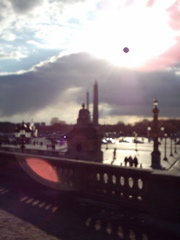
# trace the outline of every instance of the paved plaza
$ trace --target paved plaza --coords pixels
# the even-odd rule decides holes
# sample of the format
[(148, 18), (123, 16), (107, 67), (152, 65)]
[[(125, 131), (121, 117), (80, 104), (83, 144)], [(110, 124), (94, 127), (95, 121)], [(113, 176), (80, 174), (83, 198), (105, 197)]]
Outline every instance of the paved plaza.
[[(153, 150), (153, 141), (149, 142), (147, 138), (144, 138), (143, 141), (145, 143), (139, 143), (137, 144), (133, 143), (133, 138), (128, 137), (130, 138), (125, 138), (127, 142), (119, 142), (119, 138), (115, 140), (115, 143), (111, 144), (104, 144), (102, 145), (102, 149), (104, 157), (104, 159), (103, 163), (116, 165), (119, 166), (125, 166), (124, 159), (131, 156), (133, 158), (136, 156), (138, 160), (138, 167), (140, 167), (146, 169), (151, 169), (151, 153)], [(177, 172), (180, 172), (180, 166), (179, 162), (180, 154), (180, 145), (175, 145), (173, 141), (172, 144), (172, 155), (174, 156), (170, 156), (171, 154), (171, 148), (170, 139), (167, 139), (166, 148), (166, 155), (167, 161), (163, 160), (165, 156), (165, 142), (162, 140), (159, 145), (159, 150), (161, 153), (161, 166), (166, 169), (170, 169)], [(115, 147), (116, 149), (116, 157), (114, 160), (113, 152)], [(170, 167), (173, 166), (172, 168)]]

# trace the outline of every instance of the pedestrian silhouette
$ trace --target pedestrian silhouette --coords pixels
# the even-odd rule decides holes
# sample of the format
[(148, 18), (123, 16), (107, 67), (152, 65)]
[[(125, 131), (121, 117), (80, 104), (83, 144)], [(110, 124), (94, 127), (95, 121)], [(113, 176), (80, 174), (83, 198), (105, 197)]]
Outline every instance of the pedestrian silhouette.
[(131, 156), (130, 156), (128, 160), (129, 162), (129, 166), (132, 167), (133, 165), (133, 160)]
[(125, 166), (127, 166), (128, 160), (128, 158), (126, 156), (124, 160)]
[(133, 160), (133, 163), (136, 168), (138, 165), (138, 160), (136, 156), (135, 156)]
[(113, 160), (117, 159), (116, 158), (116, 148), (114, 148), (113, 155)]

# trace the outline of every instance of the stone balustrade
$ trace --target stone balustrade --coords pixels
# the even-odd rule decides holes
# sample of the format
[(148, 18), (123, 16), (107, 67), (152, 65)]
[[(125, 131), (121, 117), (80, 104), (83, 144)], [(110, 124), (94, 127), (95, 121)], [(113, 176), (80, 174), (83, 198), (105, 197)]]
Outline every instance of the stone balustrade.
[[(17, 161), (24, 170), (29, 175), (37, 181), (49, 187), (64, 191), (75, 191), (78, 197), (95, 200), (107, 204), (112, 204), (124, 209), (141, 213), (145, 213), (151, 216), (159, 217), (165, 219), (170, 219), (173, 221), (179, 221), (180, 217), (180, 176), (171, 174), (171, 172), (163, 170), (159, 171), (152, 170), (138, 169), (127, 167), (122, 167), (92, 162), (67, 159), (60, 159), (56, 157), (34, 155), (18, 153), (14, 154), (1, 151), (0, 154), (0, 162), (5, 159), (9, 161)], [(38, 165), (40, 168), (43, 172), (39, 171)]]

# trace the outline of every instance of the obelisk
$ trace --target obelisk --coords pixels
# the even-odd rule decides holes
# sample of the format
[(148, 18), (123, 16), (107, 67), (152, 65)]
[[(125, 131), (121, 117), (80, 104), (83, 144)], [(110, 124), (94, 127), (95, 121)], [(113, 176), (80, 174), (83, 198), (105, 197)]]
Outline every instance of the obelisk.
[(98, 85), (96, 80), (95, 79), (94, 89), (93, 104), (93, 124), (96, 128), (98, 125)]

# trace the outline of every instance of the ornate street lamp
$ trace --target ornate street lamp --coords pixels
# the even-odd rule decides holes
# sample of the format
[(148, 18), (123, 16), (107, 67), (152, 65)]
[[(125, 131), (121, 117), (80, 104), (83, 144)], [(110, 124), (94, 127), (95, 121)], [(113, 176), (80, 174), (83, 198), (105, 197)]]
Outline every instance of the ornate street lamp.
[(166, 154), (167, 146), (167, 133), (165, 133), (164, 136), (165, 141), (164, 150), (164, 159), (162, 160), (167, 161), (168, 161)]
[(158, 115), (159, 111), (158, 106), (158, 101), (155, 99), (154, 98), (153, 104), (154, 108), (152, 109), (153, 115), (153, 152), (151, 154), (151, 167), (155, 169), (160, 169), (162, 168), (160, 164), (160, 156), (161, 154), (158, 148), (159, 143), (158, 140), (159, 133), (158, 120)]

